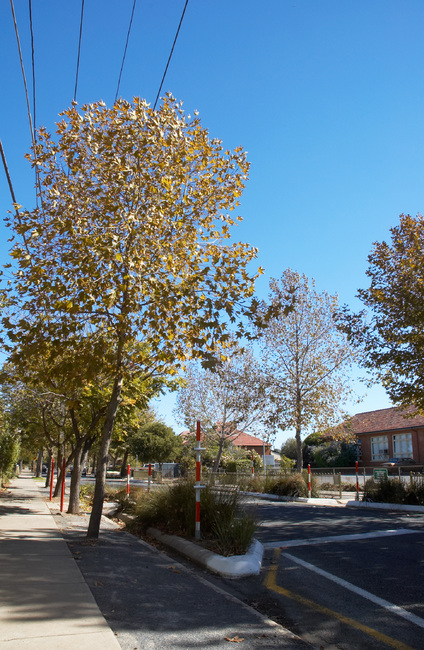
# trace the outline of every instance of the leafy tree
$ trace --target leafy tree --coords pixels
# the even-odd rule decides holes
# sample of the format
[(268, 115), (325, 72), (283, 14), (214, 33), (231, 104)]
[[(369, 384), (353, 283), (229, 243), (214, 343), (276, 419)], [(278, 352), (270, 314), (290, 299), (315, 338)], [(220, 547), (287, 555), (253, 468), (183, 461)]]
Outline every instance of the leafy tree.
[(2, 404), (0, 404), (0, 472), (1, 486), (13, 475), (15, 466), (18, 460), (20, 451), (20, 447), (18, 438), (11, 427), (9, 418)]
[(424, 219), (421, 214), (415, 217), (401, 214), (399, 226), (391, 228), (391, 242), (376, 242), (368, 258), (369, 266), (367, 272), (370, 282), (369, 288), (358, 290), (358, 296), (371, 311), (369, 318), (365, 311), (353, 315), (346, 307), (341, 312), (339, 322), (342, 329), (347, 332), (352, 342), (362, 353), (362, 363), (384, 386), (393, 402), (403, 406), (413, 405), (420, 411), (424, 410)]
[(356, 445), (342, 441), (333, 440), (317, 445), (305, 445), (304, 454), (308, 459), (312, 466), (319, 467), (354, 467), (356, 459)]
[(266, 407), (265, 394), (259, 365), (250, 350), (243, 351), (239, 349), (232, 356), (218, 364), (213, 370), (203, 369), (196, 365), (192, 365), (185, 374), (184, 385), (177, 394), (175, 416), (192, 431), (196, 422), (200, 420), (206, 445), (211, 442), (217, 445), (213, 468), (215, 473), (218, 469), (225, 444), (231, 441), (237, 431), (258, 427), (265, 416)]
[(259, 471), (263, 466), (262, 460), (259, 454), (255, 451), (251, 451), (235, 446), (231, 446), (223, 456), (223, 465), (226, 472), (233, 473), (237, 471), (249, 472), (251, 471), (252, 457), (253, 454), (253, 465), (255, 471)]
[(269, 424), (284, 429), (294, 427), (297, 451), (297, 470), (302, 470), (302, 434), (312, 427), (326, 427), (340, 418), (340, 404), (351, 394), (346, 377), (353, 359), (353, 353), (344, 334), (337, 329), (334, 318), (337, 307), (337, 297), (324, 292), (318, 293), (306, 277), (287, 268), (280, 280), (272, 279), (270, 283), (271, 292), (269, 298), (270, 304), (292, 304), (292, 309), (271, 318), (260, 340), (264, 372), (268, 383), (268, 394), (271, 406)]
[(30, 212), (17, 207), (9, 222), (17, 239), (11, 253), (17, 267), (9, 299), (12, 303), (2, 323), (9, 335), (11, 360), (24, 367), (26, 359), (46, 350), (46, 340), (50, 345), (50, 372), (55, 373), (55, 358), (69, 355), (68, 375), (75, 382), (95, 381), (99, 373), (110, 378), (97, 465), (96, 485), (88, 532), (90, 539), (98, 536), (104, 495), (106, 466), (111, 437), (125, 382), (134, 375), (144, 378), (172, 373), (191, 356), (212, 364), (221, 346), (229, 344), (228, 324), (243, 332), (242, 315), (256, 312), (257, 303), (252, 301), (255, 277), (246, 270), (257, 250), (244, 243), (229, 243), (230, 229), (240, 218), (229, 214), (236, 207), (247, 177), (248, 164), (241, 148), (225, 152), (219, 140), (209, 138), (198, 117), (186, 118), (179, 103), (168, 95), (157, 112), (137, 97), (132, 103), (119, 99), (110, 109), (102, 102), (83, 106), (80, 112), (75, 104), (63, 113), (55, 143), (44, 127), (39, 130), (36, 151), (30, 159), (39, 171), (41, 190), (38, 207)]
[(294, 437), (292, 438), (288, 438), (283, 444), (281, 448), (281, 454), (292, 460), (297, 460), (297, 443), (295, 438)]
[(19, 443), (16, 437), (10, 432), (0, 433), (0, 473), (2, 485), (12, 476), (15, 464), (17, 463), (19, 456)]
[(140, 461), (143, 463), (153, 462), (162, 465), (163, 462), (169, 462), (174, 461), (178, 454), (180, 449), (181, 441), (175, 434), (172, 428), (160, 422), (151, 422), (144, 425), (137, 434), (131, 437), (129, 444), (130, 449), (133, 455), (137, 455)]

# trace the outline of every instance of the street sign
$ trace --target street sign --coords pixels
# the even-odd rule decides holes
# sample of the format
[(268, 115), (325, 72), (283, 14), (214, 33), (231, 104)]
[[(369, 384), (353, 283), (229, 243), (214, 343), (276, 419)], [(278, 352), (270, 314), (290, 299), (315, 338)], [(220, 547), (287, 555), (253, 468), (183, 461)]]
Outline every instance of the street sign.
[(374, 468), (374, 480), (378, 481), (385, 480), (388, 478), (388, 470), (385, 468)]

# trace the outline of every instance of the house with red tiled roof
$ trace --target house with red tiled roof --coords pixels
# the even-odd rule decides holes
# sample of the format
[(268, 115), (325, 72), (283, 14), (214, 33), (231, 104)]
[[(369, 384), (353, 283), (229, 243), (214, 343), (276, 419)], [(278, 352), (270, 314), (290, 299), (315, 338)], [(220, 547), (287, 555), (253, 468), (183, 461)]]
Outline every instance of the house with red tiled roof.
[[(227, 438), (233, 445), (250, 451), (256, 451), (261, 457), (263, 454), (263, 449), (264, 447), (263, 440), (252, 435), (241, 431), (236, 431)], [(271, 455), (271, 446), (269, 443), (265, 443), (265, 455)], [(193, 435), (193, 432), (185, 431), (180, 434), (183, 440), (188, 436)]]
[(414, 414), (414, 409), (410, 407), (404, 408), (393, 407), (357, 414), (353, 416), (348, 426), (359, 439), (361, 451), (361, 464), (365, 466), (376, 466), (391, 458), (411, 458), (419, 464), (424, 464), (424, 416)]

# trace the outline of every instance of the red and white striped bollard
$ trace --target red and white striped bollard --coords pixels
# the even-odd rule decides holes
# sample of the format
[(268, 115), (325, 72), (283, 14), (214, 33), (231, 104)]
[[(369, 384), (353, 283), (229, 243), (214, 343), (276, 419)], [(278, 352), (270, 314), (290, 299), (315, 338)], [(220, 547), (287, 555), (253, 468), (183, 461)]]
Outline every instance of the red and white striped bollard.
[(311, 468), (309, 463), (308, 466), (308, 498), (311, 498)]
[(201, 447), (201, 442), (200, 438), (201, 436), (200, 423), (201, 422), (197, 421), (196, 434), (196, 443), (195, 447), (196, 455), (196, 482), (194, 487), (196, 494), (195, 527), (195, 539), (200, 539), (200, 495), (201, 489), (206, 486), (200, 485), (201, 475), (201, 451), (206, 449)]

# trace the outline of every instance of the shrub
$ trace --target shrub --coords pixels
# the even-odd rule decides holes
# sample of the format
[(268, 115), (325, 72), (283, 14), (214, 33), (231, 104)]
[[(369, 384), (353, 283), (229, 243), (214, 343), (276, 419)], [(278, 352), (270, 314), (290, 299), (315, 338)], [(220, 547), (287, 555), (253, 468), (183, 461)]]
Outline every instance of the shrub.
[(0, 476), (2, 485), (6, 483), (14, 474), (17, 461), (19, 456), (20, 446), (18, 440), (10, 433), (6, 432), (4, 433), (0, 433)]
[[(242, 498), (238, 489), (217, 489), (211, 486), (207, 486), (201, 490), (201, 525), (202, 537), (210, 548), (224, 555), (245, 553), (251, 542), (256, 528), (255, 518), (242, 511)], [(142, 499), (137, 502), (136, 517), (130, 528), (134, 531), (145, 532), (149, 526), (154, 526), (167, 533), (180, 535), (186, 537), (193, 537), (195, 528), (195, 491), (191, 482), (182, 482), (174, 485), (157, 489), (149, 494), (145, 492)]]
[[(295, 473), (276, 478), (271, 476), (266, 478), (264, 485), (264, 491), (268, 493), (283, 496), (299, 497), (300, 496), (304, 497), (308, 496), (308, 481), (307, 472)], [(318, 496), (315, 480), (312, 477), (312, 496)]]
[(400, 504), (403, 503), (406, 494), (406, 490), (403, 484), (396, 479), (386, 479), (379, 481), (375, 481), (373, 478), (365, 482), (363, 497), (362, 501), (368, 501), (386, 503), (396, 503)]

